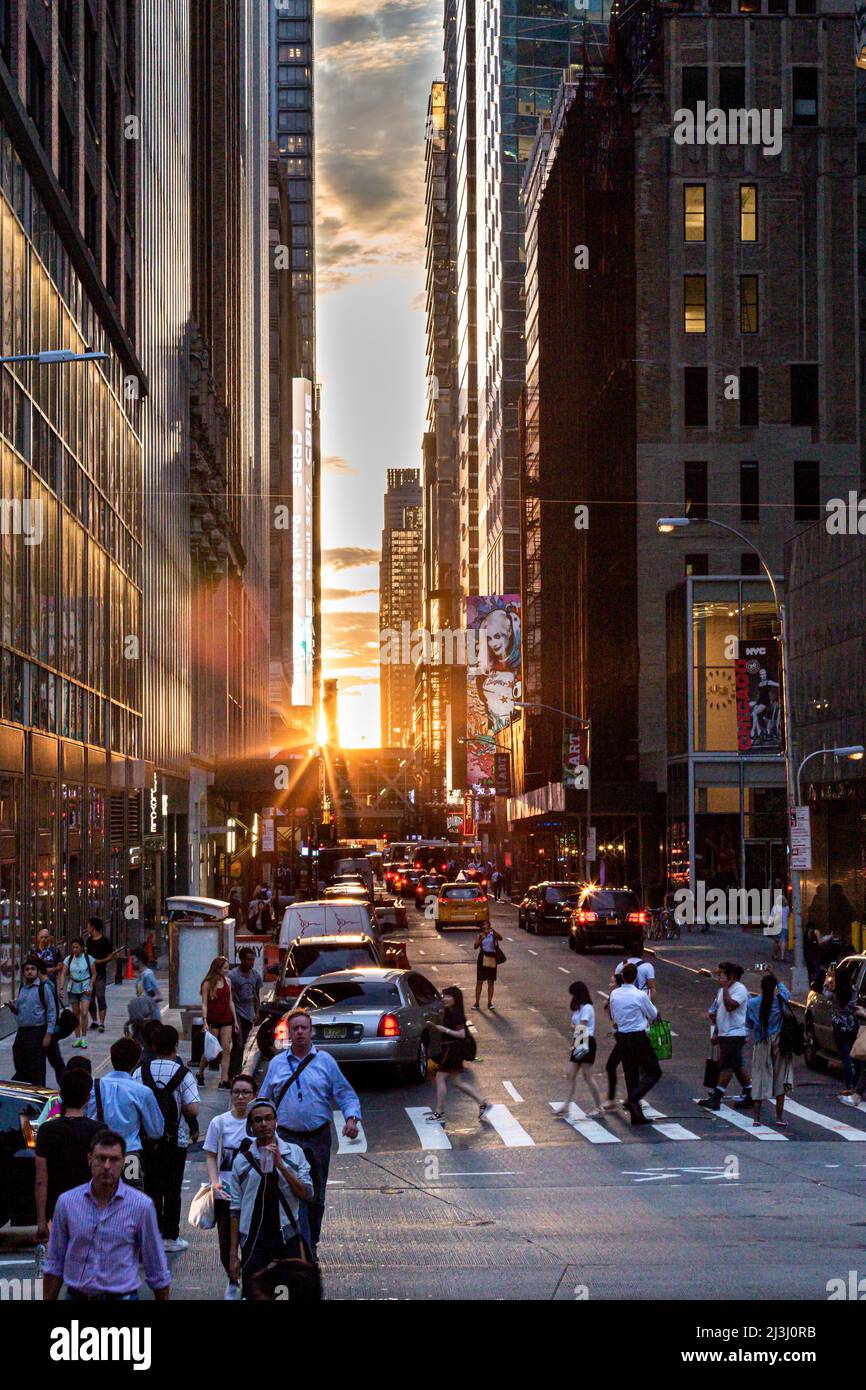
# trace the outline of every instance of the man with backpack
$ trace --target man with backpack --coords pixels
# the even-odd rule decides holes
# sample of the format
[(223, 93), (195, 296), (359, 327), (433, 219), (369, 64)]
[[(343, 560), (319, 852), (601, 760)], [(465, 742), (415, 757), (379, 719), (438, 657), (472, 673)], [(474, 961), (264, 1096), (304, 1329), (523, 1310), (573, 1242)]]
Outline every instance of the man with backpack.
[(46, 1086), (46, 1056), (53, 1043), (58, 1014), (55, 991), (47, 981), (39, 979), (39, 962), (35, 956), (26, 958), (22, 968), (22, 982), (16, 1001), (9, 1006), (17, 1017), (17, 1029), (13, 1044), (14, 1080), (27, 1082), (42, 1087)]
[(113, 1044), (110, 1051), (112, 1070), (94, 1080), (93, 1090), (83, 1111), (87, 1117), (96, 1119), (125, 1140), (123, 1179), (127, 1185), (139, 1188), (143, 1185), (142, 1153), (144, 1141), (157, 1139), (163, 1132), (163, 1118), (159, 1107), (151, 1091), (131, 1076), (139, 1064), (140, 1048), (134, 1040), (122, 1037)]
[(198, 1134), (199, 1093), (192, 1073), (177, 1056), (178, 1030), (168, 1024), (152, 1030), (154, 1059), (143, 1063), (134, 1075), (154, 1096), (163, 1120), (163, 1131), (159, 1138), (148, 1142), (145, 1147), (145, 1190), (155, 1203), (159, 1228), (166, 1252), (175, 1253), (188, 1249), (188, 1242), (180, 1237), (181, 1195), (188, 1145)]

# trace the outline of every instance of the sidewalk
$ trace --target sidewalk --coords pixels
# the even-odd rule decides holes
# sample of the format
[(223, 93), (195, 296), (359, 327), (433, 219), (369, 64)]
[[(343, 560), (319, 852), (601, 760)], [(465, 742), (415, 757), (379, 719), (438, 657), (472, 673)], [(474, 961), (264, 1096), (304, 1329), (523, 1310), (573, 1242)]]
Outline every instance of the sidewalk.
[(762, 935), (762, 928), (744, 928), (733, 925), (714, 925), (703, 932), (696, 926), (690, 934), (684, 927), (680, 940), (646, 942), (645, 955), (667, 961), (695, 972), (707, 969), (715, 982), (715, 969), (721, 959), (733, 960), (744, 967), (744, 981), (753, 992), (757, 992), (761, 970), (769, 964), (781, 983), (790, 989), (793, 951), (788, 951), (786, 962), (772, 960), (773, 939)]

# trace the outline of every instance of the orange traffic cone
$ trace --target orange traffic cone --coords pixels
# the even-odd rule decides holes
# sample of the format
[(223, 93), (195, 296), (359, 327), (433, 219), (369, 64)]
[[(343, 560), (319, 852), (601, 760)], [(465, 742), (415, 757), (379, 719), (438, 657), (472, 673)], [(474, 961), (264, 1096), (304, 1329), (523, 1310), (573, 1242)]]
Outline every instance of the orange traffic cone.
[(130, 980), (134, 979), (134, 972), (132, 962), (132, 958), (130, 954), (127, 954), (126, 961), (125, 979)]

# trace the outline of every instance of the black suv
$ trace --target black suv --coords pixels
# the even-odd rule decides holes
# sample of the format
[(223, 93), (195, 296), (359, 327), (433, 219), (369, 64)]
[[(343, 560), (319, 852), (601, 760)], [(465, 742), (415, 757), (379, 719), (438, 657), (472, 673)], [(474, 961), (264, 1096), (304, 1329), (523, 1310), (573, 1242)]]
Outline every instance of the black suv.
[(0, 1227), (10, 1222), (15, 1226), (28, 1226), (36, 1223), (34, 1186), (35, 1172), (34, 1160), (36, 1132), (39, 1124), (47, 1118), (51, 1103), (56, 1096), (56, 1091), (22, 1082), (4, 1081), (0, 1083)]
[(581, 885), (570, 882), (549, 882), (545, 881), (529, 888), (518, 909), (518, 925), (532, 934), (568, 934), (572, 908), (577, 904), (581, 889)]
[(602, 946), (619, 947), (629, 954), (637, 955), (642, 951), (647, 915), (637, 894), (626, 888), (612, 888), (588, 886), (581, 891), (577, 904), (572, 908), (569, 932), (569, 948), (583, 953), (591, 947)]

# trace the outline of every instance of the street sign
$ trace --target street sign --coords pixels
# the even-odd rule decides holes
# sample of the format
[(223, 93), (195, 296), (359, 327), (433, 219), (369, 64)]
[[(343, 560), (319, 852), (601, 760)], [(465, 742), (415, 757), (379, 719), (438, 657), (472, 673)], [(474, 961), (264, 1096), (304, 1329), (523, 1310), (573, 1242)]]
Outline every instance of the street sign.
[(270, 818), (262, 820), (262, 834), (261, 847), (263, 853), (274, 852), (274, 820)]
[(597, 828), (593, 826), (589, 826), (587, 832), (586, 856), (587, 862), (592, 862), (596, 860), (597, 856)]
[(511, 777), (511, 754), (507, 751), (496, 751), (494, 755), (494, 788), (497, 795), (511, 796), (512, 792)]
[(800, 871), (807, 871), (812, 869), (812, 855), (810, 810), (809, 806), (789, 806), (789, 814), (791, 858), (791, 868)]

